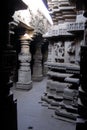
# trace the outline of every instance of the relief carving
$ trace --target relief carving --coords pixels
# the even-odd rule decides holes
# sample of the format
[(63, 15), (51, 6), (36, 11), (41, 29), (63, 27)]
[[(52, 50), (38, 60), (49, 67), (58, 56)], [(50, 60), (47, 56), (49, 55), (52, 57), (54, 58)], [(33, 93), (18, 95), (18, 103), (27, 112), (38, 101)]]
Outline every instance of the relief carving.
[(59, 43), (54, 43), (54, 47), (55, 55), (55, 60), (56, 62), (60, 62), (63, 61), (64, 63), (64, 46), (63, 42), (57, 42)]
[(67, 52), (69, 57), (69, 59), (68, 59), (70, 63), (75, 63), (75, 51), (76, 45), (75, 47), (75, 42), (73, 41), (74, 42), (70, 42), (67, 48)]
[(75, 46), (73, 41), (72, 43), (70, 43), (67, 49), (68, 54), (70, 55), (74, 55), (75, 53)]
[(19, 56), (19, 61), (23, 63), (29, 63), (31, 59), (31, 57), (29, 55), (21, 53)]

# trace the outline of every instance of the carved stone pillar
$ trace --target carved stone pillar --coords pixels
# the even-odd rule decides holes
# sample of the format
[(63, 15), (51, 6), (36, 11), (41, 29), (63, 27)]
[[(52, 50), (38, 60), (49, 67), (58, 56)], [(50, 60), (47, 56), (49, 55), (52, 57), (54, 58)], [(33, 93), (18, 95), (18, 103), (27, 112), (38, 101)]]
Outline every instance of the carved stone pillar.
[(36, 49), (36, 51), (33, 57), (34, 61), (33, 68), (32, 80), (37, 81), (41, 81), (43, 79), (42, 70), (42, 59), (41, 46), (40, 44), (37, 44)]
[(27, 40), (21, 40), (21, 51), (19, 55), (19, 59), (20, 65), (18, 73), (18, 81), (16, 87), (16, 88), (28, 90), (32, 88), (31, 74), (30, 65), (31, 56), (29, 50), (29, 41)]

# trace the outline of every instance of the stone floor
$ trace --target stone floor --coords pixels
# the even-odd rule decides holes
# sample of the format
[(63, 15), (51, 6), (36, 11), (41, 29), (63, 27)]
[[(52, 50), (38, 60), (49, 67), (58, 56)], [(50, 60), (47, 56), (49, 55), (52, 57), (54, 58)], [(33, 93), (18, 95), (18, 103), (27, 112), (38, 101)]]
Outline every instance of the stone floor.
[(17, 109), (18, 125), (18, 130), (75, 130), (76, 125), (75, 123), (71, 123), (57, 119), (53, 118), (52, 116), (54, 112), (53, 110), (46, 108), (48, 107), (41, 106), (40, 101), (41, 101), (41, 97), (45, 91), (46, 89), (46, 80), (48, 79), (44, 78), (43, 81), (39, 82), (33, 82), (33, 88), (31, 90), (27, 91), (15, 89), (14, 88), (13, 86), (11, 90), (14, 94), (14, 98), (18, 99), (17, 100)]

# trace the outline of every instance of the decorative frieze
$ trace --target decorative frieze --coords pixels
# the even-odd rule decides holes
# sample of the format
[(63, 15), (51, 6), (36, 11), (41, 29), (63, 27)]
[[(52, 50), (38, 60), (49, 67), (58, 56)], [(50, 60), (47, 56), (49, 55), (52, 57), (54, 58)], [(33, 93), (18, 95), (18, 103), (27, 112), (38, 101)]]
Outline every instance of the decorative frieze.
[[(62, 28), (62, 26), (63, 26), (65, 25), (60, 25), (58, 26), (56, 28), (56, 26), (49, 30), (48, 33), (48, 37), (57, 36), (61, 36), (62, 35), (64, 36), (71, 35), (69, 36), (73, 35), (67, 32), (67, 28)], [(60, 29), (59, 26), (61, 26), (61, 27)]]
[(68, 23), (67, 26), (67, 31), (84, 31), (85, 27), (85, 23), (83, 22), (70, 22), (72, 23)]

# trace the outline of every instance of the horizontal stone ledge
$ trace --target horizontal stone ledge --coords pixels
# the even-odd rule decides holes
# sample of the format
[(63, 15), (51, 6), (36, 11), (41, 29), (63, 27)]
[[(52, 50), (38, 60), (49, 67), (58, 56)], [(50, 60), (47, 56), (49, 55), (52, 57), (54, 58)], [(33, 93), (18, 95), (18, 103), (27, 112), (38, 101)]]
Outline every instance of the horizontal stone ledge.
[(16, 85), (16, 89), (29, 90), (32, 88), (32, 81), (25, 83), (21, 82), (17, 82)]

